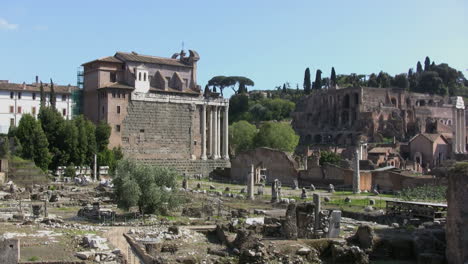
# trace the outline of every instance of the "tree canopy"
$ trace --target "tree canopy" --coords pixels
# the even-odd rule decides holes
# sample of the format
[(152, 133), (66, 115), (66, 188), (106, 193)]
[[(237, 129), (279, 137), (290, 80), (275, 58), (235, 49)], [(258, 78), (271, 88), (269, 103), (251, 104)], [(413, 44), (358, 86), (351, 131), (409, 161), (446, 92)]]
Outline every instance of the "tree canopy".
[(254, 140), (257, 133), (257, 127), (244, 120), (240, 121), (236, 122), (229, 126), (229, 138), (231, 154), (235, 155), (238, 153), (250, 150), (254, 148)]
[(256, 136), (255, 141), (256, 147), (268, 147), (284, 151), (290, 152), (294, 151), (299, 141), (299, 137), (288, 123), (272, 122), (266, 122), (261, 125), (258, 133)]
[[(250, 79), (246, 77), (240, 76), (215, 76), (208, 81), (208, 86), (210, 86), (214, 88), (214, 89), (219, 88), (220, 90), (221, 96), (223, 93), (223, 89), (228, 87), (232, 88), (235, 93), (236, 94), (240, 94), (247, 93), (247, 86), (254, 86), (254, 82)], [(235, 87), (235, 86), (237, 85), (238, 86), (237, 91)]]
[(117, 201), (118, 207), (128, 211), (133, 207), (137, 206), (140, 213), (152, 214), (155, 213), (166, 214), (168, 209), (177, 207), (181, 201), (176, 194), (176, 178), (181, 175), (172, 170), (155, 166), (151, 166), (139, 164), (131, 160), (124, 159), (118, 162), (113, 181), (115, 187), (114, 192)]

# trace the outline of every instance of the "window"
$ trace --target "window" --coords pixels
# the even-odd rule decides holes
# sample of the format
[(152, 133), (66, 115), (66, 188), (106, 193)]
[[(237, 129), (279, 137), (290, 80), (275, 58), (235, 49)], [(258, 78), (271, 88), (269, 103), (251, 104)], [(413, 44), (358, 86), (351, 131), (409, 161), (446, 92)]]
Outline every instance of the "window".
[(14, 99), (14, 92), (10, 92), (10, 98), (13, 99)]
[(120, 106), (117, 106), (117, 113), (120, 114)]
[(120, 98), (121, 96), (120, 90), (118, 93), (117, 91), (117, 97)]
[(116, 96), (116, 95), (115, 91), (112, 91), (112, 97), (115, 98)]
[(66, 109), (62, 109), (62, 112), (63, 116), (66, 116)]
[(36, 107), (32, 107), (32, 111), (31, 109), (32, 115), (36, 115)]
[(62, 95), (62, 101), (66, 101), (67, 97), (67, 95)]
[(141, 81), (141, 72), (139, 72), (138, 76), (138, 80)]
[(10, 106), (10, 113), (14, 113), (14, 106)]
[(144, 81), (146, 81), (146, 73), (144, 73), (143, 77), (144, 75)]
[(10, 121), (10, 126), (15, 126), (15, 122), (14, 118), (11, 118)]
[(32, 93), (32, 99), (35, 100), (36, 100), (36, 93)]
[(18, 99), (21, 99), (22, 93), (20, 92), (18, 92)]
[(116, 73), (115, 72), (111, 72), (110, 75), (110, 82), (116, 82)]
[(125, 98), (126, 97), (126, 93), (124, 91), (122, 94), (122, 98)]
[(22, 107), (20, 106), (18, 106), (17, 113), (21, 114), (22, 112)]
[(120, 125), (116, 125), (116, 131), (119, 132), (120, 132), (121, 128)]

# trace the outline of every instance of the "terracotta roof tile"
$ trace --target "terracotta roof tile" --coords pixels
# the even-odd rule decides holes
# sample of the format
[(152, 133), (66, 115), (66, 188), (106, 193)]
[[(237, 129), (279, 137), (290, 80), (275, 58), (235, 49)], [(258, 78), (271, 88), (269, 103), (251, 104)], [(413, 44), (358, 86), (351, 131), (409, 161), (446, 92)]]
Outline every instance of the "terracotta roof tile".
[(114, 57), (120, 58), (123, 60), (127, 61), (131, 61), (145, 63), (160, 64), (176, 66), (186, 67), (190, 67), (192, 66), (182, 63), (180, 60), (176, 59), (165, 58), (153, 56), (136, 54), (132, 53), (122, 52), (117, 52)]
[[(0, 90), (17, 91), (31, 91), (40, 92), (40, 85), (38, 84), (26, 84), (10, 83), (0, 82)], [(75, 87), (77, 86), (65, 85), (58, 85), (54, 84), (54, 89), (56, 93), (64, 93), (69, 94), (73, 91), (79, 88)], [(43, 83), (43, 87), (45, 92), (50, 92), (50, 84), (48, 83)]]

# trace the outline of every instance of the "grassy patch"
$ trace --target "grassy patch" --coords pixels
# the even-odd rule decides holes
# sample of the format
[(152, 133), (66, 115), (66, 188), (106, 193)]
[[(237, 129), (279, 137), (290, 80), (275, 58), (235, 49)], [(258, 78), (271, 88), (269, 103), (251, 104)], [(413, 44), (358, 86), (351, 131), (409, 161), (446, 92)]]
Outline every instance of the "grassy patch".
[[(363, 199), (353, 199), (348, 203), (345, 202), (344, 199), (335, 199), (331, 200), (328, 204), (330, 205), (334, 205), (342, 207), (359, 207), (363, 208), (370, 205), (370, 198), (365, 198)], [(384, 200), (378, 199), (380, 200), (374, 200), (376, 204), (372, 205), (375, 208), (385, 208), (386, 204), (385, 200)]]
[(28, 261), (38, 261), (40, 258), (36, 256), (31, 256), (33, 257), (28, 258)]
[(408, 201), (418, 201), (439, 202), (446, 202), (446, 198), (447, 186), (439, 186), (425, 185), (420, 187), (409, 188), (402, 190), (398, 198)]

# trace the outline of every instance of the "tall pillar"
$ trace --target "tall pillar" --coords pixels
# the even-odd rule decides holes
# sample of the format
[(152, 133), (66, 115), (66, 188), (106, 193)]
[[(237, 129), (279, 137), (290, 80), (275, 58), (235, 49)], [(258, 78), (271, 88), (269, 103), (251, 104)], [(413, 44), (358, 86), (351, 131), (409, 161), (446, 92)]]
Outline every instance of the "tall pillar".
[(359, 193), (361, 192), (360, 187), (360, 168), (359, 164), (360, 156), (360, 152), (359, 150), (360, 146), (359, 146), (355, 149), (354, 162), (353, 181), (353, 193)]
[(461, 114), (462, 126), (461, 133), (462, 149), (462, 153), (466, 153), (466, 114), (465, 109), (462, 109), (460, 110)]
[(217, 125), (218, 118), (217, 111), (217, 106), (213, 106), (213, 139), (212, 137), (213, 147), (212, 158), (214, 159), (218, 159), (217, 145), (218, 131), (218, 123)]
[(204, 160), (208, 159), (207, 158), (206, 151), (206, 105), (204, 104), (203, 103), (202, 110), (201, 118), (202, 140), (201, 159)]
[(229, 115), (228, 113), (229, 109), (227, 105), (224, 109), (224, 131), (223, 150), (223, 157), (225, 160), (229, 160), (229, 147), (228, 142), (229, 134), (228, 115)]
[(211, 107), (209, 107), (208, 112), (209, 130), (209, 154), (212, 159), (214, 158), (213, 155), (213, 134), (214, 136), (213, 129), (213, 112)]
[(221, 156), (221, 150), (220, 152), (221, 146), (221, 108), (219, 107), (217, 107), (217, 141), (217, 149), (216, 153), (218, 160)]
[(452, 151), (455, 153), (457, 153), (457, 127), (458, 129), (457, 122), (458, 118), (457, 117), (457, 110), (454, 106), (452, 116), (452, 135)]

